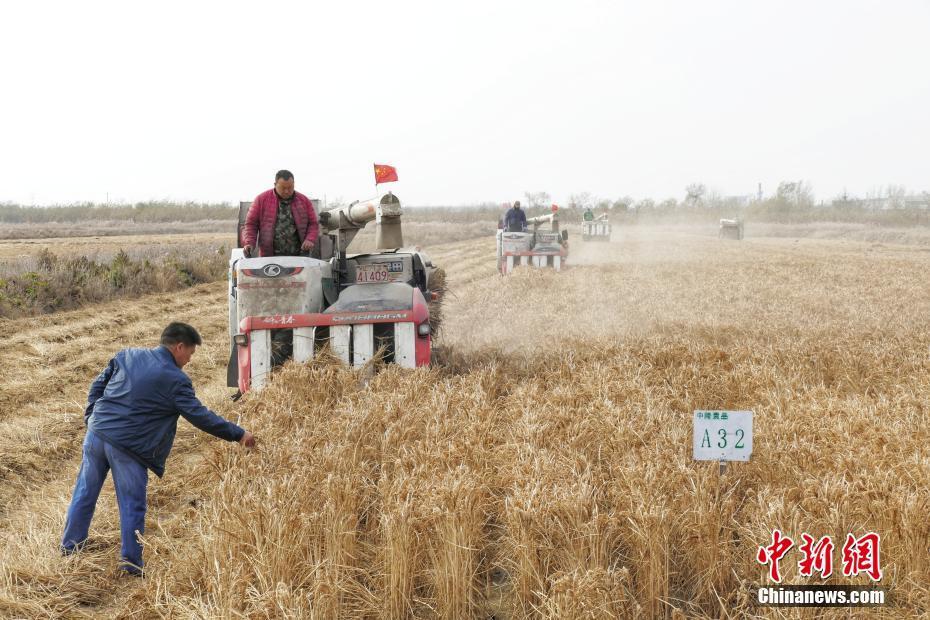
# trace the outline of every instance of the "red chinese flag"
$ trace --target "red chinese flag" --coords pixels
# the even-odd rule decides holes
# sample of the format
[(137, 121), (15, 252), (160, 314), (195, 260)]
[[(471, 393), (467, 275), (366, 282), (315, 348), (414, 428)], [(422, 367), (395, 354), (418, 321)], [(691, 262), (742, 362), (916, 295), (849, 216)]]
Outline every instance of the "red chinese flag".
[(375, 182), (378, 184), (389, 182), (394, 182), (398, 181), (398, 177), (396, 169), (393, 167), (388, 165), (374, 164)]

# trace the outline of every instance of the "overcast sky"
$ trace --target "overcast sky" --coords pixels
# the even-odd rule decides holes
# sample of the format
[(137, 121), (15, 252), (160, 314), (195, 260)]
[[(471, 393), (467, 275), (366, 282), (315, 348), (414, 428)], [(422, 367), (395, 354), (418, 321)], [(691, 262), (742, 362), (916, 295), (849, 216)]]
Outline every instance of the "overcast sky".
[(890, 183), (930, 191), (930, 0), (845, 1), (494, 2), (274, 2), (118, 1), (46, 2), (35, 0), (0, 4), (0, 201), (39, 204), (161, 199), (236, 202), (270, 187), (279, 167), (294, 171), (298, 191), (320, 197), (352, 199), (374, 195), (372, 163), (394, 164), (401, 180), (392, 187), (407, 205), (508, 202), (528, 191), (548, 191), (557, 203), (584, 190), (600, 197), (684, 197), (684, 185), (698, 181), (725, 195), (754, 193), (759, 181), (767, 194), (783, 179), (810, 181), (818, 198), (828, 200), (845, 189), (859, 196)]

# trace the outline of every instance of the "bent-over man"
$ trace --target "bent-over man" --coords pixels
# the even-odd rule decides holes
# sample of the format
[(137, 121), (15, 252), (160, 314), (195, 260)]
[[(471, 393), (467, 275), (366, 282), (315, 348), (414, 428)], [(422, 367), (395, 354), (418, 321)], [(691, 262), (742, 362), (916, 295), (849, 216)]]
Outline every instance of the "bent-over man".
[(161, 478), (175, 437), (178, 417), (182, 416), (199, 429), (225, 440), (238, 442), (247, 447), (255, 447), (253, 434), (213, 413), (197, 399), (190, 379), (182, 370), (203, 340), (191, 325), (173, 322), (164, 329), (159, 346), (151, 349), (133, 348), (119, 351), (91, 384), (84, 419), (87, 429), (83, 447), (83, 457), (71, 503), (67, 513), (61, 551), (66, 555), (79, 551), (86, 542), (97, 499), (108, 472), (112, 470), (120, 516), (121, 541), (120, 568), (133, 575), (142, 575), (142, 547), (136, 536), (143, 534), (147, 502), (146, 495), (149, 469)]

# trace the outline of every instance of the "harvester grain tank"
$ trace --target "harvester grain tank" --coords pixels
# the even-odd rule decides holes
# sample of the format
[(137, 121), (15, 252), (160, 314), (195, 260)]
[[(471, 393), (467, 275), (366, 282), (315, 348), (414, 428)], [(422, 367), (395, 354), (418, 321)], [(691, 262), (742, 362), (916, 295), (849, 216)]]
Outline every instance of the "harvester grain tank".
[(610, 241), (611, 237), (611, 228), (608, 215), (604, 213), (591, 220), (586, 220), (582, 221), (582, 241)]
[(541, 268), (549, 267), (558, 271), (567, 258), (568, 250), (567, 231), (559, 231), (558, 206), (553, 205), (552, 213), (527, 219), (527, 231), (521, 232), (497, 231), (497, 255), (499, 271), (503, 274), (509, 273), (517, 266), (531, 266)]
[[(301, 362), (311, 359), (327, 342), (334, 354), (347, 364), (358, 367), (372, 360), (380, 350), (385, 361), (411, 368), (430, 364), (432, 337), (437, 325), (444, 275), (418, 247), (404, 247), (401, 223), (402, 209), (399, 199), (390, 193), (377, 198), (322, 212), (315, 200), (321, 234), (312, 256), (245, 257), (241, 248), (241, 229), (249, 203), (240, 204), (240, 246), (232, 251), (229, 272), (229, 331), (233, 346), (228, 372), (228, 385), (243, 392), (263, 386), (273, 366), (281, 361), (276, 347), (286, 338), (272, 336), (276, 330), (291, 330), (289, 357)], [(359, 231), (372, 221), (376, 221), (375, 252), (349, 255), (348, 247)]]
[(744, 236), (744, 230), (743, 221), (739, 218), (733, 219), (720, 219), (718, 237), (724, 239), (742, 240)]

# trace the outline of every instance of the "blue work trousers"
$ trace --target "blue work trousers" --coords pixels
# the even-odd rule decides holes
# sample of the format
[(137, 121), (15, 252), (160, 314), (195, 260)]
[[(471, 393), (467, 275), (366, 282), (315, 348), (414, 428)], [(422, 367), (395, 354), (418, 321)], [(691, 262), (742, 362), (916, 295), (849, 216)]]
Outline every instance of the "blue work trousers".
[(68, 553), (78, 550), (86, 541), (99, 494), (108, 472), (112, 470), (120, 517), (121, 533), (121, 568), (137, 575), (143, 566), (141, 545), (137, 538), (136, 532), (143, 535), (145, 515), (147, 506), (146, 498), (148, 475), (147, 468), (126, 452), (110, 444), (88, 430), (83, 445), (83, 457), (71, 503), (67, 513), (64, 533), (61, 545), (64, 552)]

